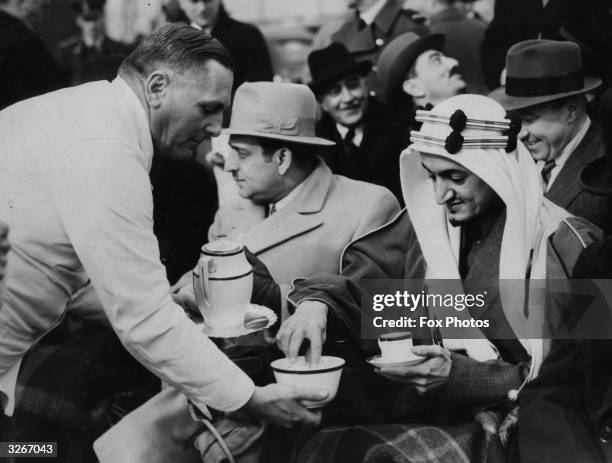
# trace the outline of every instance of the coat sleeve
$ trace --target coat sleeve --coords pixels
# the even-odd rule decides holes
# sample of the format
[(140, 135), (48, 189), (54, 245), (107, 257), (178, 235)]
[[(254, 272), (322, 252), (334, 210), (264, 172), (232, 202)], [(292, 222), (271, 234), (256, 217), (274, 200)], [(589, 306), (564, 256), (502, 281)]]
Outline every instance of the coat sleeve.
[(221, 411), (233, 411), (243, 406), (250, 398), (254, 389), (253, 382), (216, 347), (170, 298), (168, 281), (159, 257), (158, 243), (153, 233), (153, 206), (151, 188), (141, 153), (115, 139), (94, 139), (65, 148), (54, 155), (53, 172), (48, 175), (48, 186), (65, 229), (66, 234), (85, 271), (90, 278), (110, 323), (125, 347), (138, 361), (162, 379), (182, 391), (199, 407), (210, 406)]
[(559, 340), (554, 343), (550, 353), (543, 365), (539, 375), (535, 380), (528, 384), (521, 394), (521, 405), (519, 409), (519, 444), (521, 463), (568, 463), (573, 462), (602, 463), (606, 460), (597, 443), (594, 430), (585, 412), (585, 399), (586, 385), (578, 354), (578, 345), (576, 341), (568, 340)]
[(328, 340), (340, 340), (350, 338), (360, 341), (362, 316), (361, 303), (361, 280), (365, 278), (403, 278), (406, 257), (414, 246), (418, 247), (415, 235), (407, 215), (404, 211), (392, 222), (350, 243), (343, 253), (341, 273), (337, 275), (324, 275), (307, 279), (296, 279), (288, 296), (289, 303), (295, 308), (303, 300), (319, 300), (329, 307), (327, 333)]

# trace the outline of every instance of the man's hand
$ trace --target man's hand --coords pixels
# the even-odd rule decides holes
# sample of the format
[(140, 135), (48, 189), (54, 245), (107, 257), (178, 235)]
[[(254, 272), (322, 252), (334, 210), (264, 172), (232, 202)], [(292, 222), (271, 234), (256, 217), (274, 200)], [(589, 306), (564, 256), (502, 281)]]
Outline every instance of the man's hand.
[(416, 389), (419, 394), (426, 394), (446, 383), (450, 374), (452, 364), (451, 353), (446, 349), (437, 345), (414, 346), (411, 351), (416, 355), (425, 357), (424, 361), (416, 365), (393, 367), (383, 367), (377, 370), (379, 374), (390, 380), (403, 382), (411, 385)]
[(271, 384), (264, 387), (256, 387), (252, 397), (238, 412), (246, 414), (280, 426), (289, 428), (297, 424), (316, 426), (320, 424), (321, 416), (320, 412), (310, 411), (301, 404), (300, 400), (324, 400), (328, 395), (327, 391), (280, 384)]
[(305, 301), (300, 303), (293, 315), (283, 322), (276, 337), (277, 345), (291, 361), (295, 361), (302, 343), (306, 339), (310, 340), (310, 345), (305, 357), (310, 365), (317, 365), (321, 356), (322, 346), (325, 341), (326, 337), (327, 313), (328, 309), (326, 305), (318, 301)]
[(177, 304), (181, 306), (184, 310), (190, 314), (197, 316), (201, 316), (199, 309), (194, 296), (190, 293), (184, 292), (185, 293), (171, 294), (172, 300)]

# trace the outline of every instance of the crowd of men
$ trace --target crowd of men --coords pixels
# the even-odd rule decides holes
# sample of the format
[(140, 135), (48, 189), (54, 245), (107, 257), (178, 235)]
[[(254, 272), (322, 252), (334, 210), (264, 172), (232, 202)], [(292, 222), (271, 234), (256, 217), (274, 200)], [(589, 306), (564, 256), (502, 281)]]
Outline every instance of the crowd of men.
[[(608, 310), (598, 315), (599, 339), (551, 339), (551, 301), (530, 289), (541, 282), (611, 278), (612, 182), (612, 73), (608, 51), (612, 50), (612, 7), (607, 0), (592, 0), (578, 9), (572, 0), (497, 0), (490, 24), (470, 14), (465, 2), (449, 0), (352, 0), (345, 17), (321, 27), (307, 61), (311, 80), (308, 84), (272, 82), (271, 60), (263, 37), (257, 27), (231, 19), (220, 0), (177, 0), (182, 15), (130, 48), (104, 36), (103, 0), (75, 1), (74, 13), (81, 35), (60, 43), (57, 61), (30, 27), (45, 1), (0, 0), (0, 140), (0, 441), (57, 441), (58, 461), (223, 461), (227, 454), (262, 462), (430, 461), (612, 462), (612, 318)], [(379, 352), (375, 342), (363, 338), (365, 280), (445, 280), (455, 292), (470, 291), (486, 280), (489, 293), (485, 308), (463, 313), (467, 320), (487, 320), (464, 330), (459, 339), (444, 328), (412, 332), (419, 363), (373, 368), (366, 360)], [(253, 302), (276, 310), (279, 323), (253, 340), (214, 341), (203, 335), (190, 279), (203, 242), (227, 238), (244, 245), (254, 272)], [(315, 366), (322, 355), (337, 355), (347, 360), (336, 399), (322, 410), (305, 408), (303, 401), (325, 399), (326, 391), (273, 383), (269, 366), (271, 359), (302, 354)], [(214, 168), (232, 180), (235, 196), (218, 205)], [(206, 415), (223, 433), (228, 449), (197, 418)], [(223, 133), (230, 138), (222, 156), (212, 150), (211, 139)], [(571, 299), (570, 312), (582, 313), (584, 298)], [(434, 321), (441, 313), (427, 307), (424, 315)]]

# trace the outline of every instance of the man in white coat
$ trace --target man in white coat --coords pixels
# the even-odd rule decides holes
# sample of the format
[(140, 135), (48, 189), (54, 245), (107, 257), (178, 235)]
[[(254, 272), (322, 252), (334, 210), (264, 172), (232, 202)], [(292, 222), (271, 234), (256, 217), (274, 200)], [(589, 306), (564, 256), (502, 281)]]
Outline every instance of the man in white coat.
[(7, 416), (13, 413), (16, 377), (23, 357), (30, 347), (60, 322), (72, 295), (91, 282), (110, 322), (125, 347), (140, 362), (166, 382), (178, 388), (201, 410), (207, 406), (226, 412), (241, 410), (283, 425), (317, 419), (297, 399), (322, 397), (316, 392), (272, 385), (260, 389), (203, 335), (201, 331), (172, 299), (153, 230), (152, 194), (148, 175), (153, 154), (187, 160), (194, 158), (198, 144), (221, 131), (222, 114), (229, 103), (233, 79), (231, 59), (226, 49), (213, 38), (186, 25), (168, 25), (151, 34), (123, 63), (114, 82), (96, 82), (47, 94), (11, 106), (0, 113), (0, 216), (11, 225), (12, 251), (7, 277), (8, 290), (0, 315), (0, 402)]

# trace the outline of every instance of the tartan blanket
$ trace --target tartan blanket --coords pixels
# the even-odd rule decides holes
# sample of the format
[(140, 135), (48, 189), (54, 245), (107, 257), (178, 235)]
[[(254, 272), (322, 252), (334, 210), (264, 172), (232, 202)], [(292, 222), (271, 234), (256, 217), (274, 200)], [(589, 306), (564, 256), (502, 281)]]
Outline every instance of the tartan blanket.
[[(58, 462), (96, 462), (92, 448), (93, 440), (128, 412), (135, 408), (159, 391), (160, 385), (159, 380), (138, 363), (124, 348), (113, 331), (102, 326), (85, 326), (76, 332), (68, 329), (68, 321), (64, 322), (42, 339), (25, 357), (18, 378), (15, 413), (11, 418), (4, 417), (0, 430), (0, 441), (56, 441), (58, 445)], [(18, 463), (26, 463), (27, 459), (19, 458)]]
[(342, 427), (333, 427), (321, 430), (312, 437), (301, 450), (296, 460), (297, 463), (314, 463), (324, 461), (328, 463), (350, 463), (354, 462), (375, 463), (496, 463), (505, 461), (504, 451), (495, 431), (500, 418), (492, 412), (483, 412), (486, 414), (470, 422), (453, 426), (441, 427), (428, 425), (408, 424), (365, 425)]

